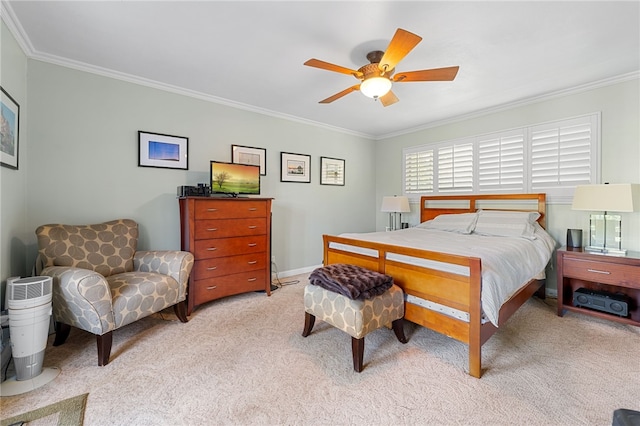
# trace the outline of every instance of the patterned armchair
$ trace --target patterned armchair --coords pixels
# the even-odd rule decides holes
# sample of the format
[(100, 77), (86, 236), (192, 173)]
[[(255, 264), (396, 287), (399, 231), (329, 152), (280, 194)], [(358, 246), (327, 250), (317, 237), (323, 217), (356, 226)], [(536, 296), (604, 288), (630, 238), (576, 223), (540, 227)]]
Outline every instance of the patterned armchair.
[(58, 224), (43, 225), (37, 228), (38, 256), (36, 263), (36, 274), (53, 277), (53, 315), (56, 327), (54, 346), (62, 345), (70, 333), (71, 325), (97, 335), (98, 363), (101, 367), (108, 364), (112, 345), (112, 331), (173, 305), (176, 316), (185, 324), (188, 320), (186, 314), (186, 293), (187, 283), (194, 261), (192, 253), (181, 251), (136, 251), (138, 238), (138, 225), (134, 220), (121, 219), (100, 224), (75, 226)]

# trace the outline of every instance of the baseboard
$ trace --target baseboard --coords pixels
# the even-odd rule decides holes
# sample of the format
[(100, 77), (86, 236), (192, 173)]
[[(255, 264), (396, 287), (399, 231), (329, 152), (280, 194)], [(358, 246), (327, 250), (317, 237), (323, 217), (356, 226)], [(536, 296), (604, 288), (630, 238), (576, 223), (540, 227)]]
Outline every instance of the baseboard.
[(545, 291), (545, 295), (550, 298), (554, 298), (557, 299), (557, 289), (551, 289), (547, 288)]
[[(309, 273), (316, 269), (317, 268), (321, 267), (323, 265), (314, 265), (316, 266), (311, 266), (292, 270), (284, 271), (280, 271), (277, 273), (277, 277), (284, 278), (297, 275)], [(272, 280), (276, 279), (276, 273), (272, 273)]]

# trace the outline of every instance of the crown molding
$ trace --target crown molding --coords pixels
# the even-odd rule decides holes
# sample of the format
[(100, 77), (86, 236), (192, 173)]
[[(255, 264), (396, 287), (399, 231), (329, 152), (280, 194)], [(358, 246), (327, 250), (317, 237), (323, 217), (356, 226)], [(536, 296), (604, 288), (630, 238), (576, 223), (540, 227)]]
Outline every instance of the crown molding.
[(512, 102), (433, 122), (396, 132), (380, 135), (367, 134), (335, 126), (234, 101), (183, 88), (96, 66), (36, 51), (26, 33), (17, 19), (10, 6), (5, 1), (0, 0), (0, 17), (5, 23), (20, 47), (28, 58), (86, 72), (133, 83), (222, 105), (259, 114), (321, 128), (328, 130), (376, 141), (413, 133), (428, 129), (479, 117), (564, 96), (575, 94), (640, 78), (640, 70), (614, 77)]
[(10, 6), (3, 1), (0, 1), (0, 17), (14, 37), (19, 46), (27, 57), (31, 57), (35, 51), (27, 35)]
[(597, 81), (540, 95), (527, 98), (476, 111), (470, 113), (428, 123), (423, 125), (384, 135), (374, 137), (374, 140), (381, 140), (413, 133), (424, 130), (475, 118), (515, 108), (533, 104), (557, 98), (580, 93), (624, 82), (634, 80), (640, 79), (640, 71), (634, 71), (629, 73)]

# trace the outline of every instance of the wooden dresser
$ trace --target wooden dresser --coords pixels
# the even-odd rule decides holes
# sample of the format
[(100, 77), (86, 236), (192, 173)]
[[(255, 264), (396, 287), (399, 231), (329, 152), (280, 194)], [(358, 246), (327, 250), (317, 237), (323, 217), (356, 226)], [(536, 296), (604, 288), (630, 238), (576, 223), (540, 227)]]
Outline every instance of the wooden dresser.
[(264, 290), (270, 296), (271, 282), (271, 198), (241, 198), (179, 197), (182, 250), (191, 252), (195, 258), (195, 263), (189, 280), (187, 302), (188, 301), (187, 313), (189, 316), (195, 307), (209, 301), (236, 294)]

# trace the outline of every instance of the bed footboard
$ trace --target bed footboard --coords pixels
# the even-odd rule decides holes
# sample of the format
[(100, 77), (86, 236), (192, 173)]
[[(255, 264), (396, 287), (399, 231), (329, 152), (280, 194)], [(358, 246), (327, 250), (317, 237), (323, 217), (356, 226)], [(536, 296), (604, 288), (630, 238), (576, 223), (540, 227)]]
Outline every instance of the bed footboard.
[[(361, 266), (393, 277), (394, 283), (401, 287), (406, 294), (435, 305), (461, 311), (467, 318), (459, 319), (413, 303), (405, 302), (405, 319), (446, 335), (467, 344), (469, 348), (469, 374), (475, 377), (481, 377), (481, 345), (492, 333), (482, 333), (481, 284), (481, 259), (473, 257), (467, 257), (385, 244), (368, 242), (335, 236), (324, 235), (324, 265), (344, 263)], [(417, 259), (439, 265), (439, 267), (419, 266), (400, 261), (404, 257)], [(364, 249), (366, 254), (354, 252)]]

